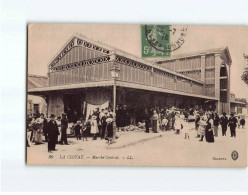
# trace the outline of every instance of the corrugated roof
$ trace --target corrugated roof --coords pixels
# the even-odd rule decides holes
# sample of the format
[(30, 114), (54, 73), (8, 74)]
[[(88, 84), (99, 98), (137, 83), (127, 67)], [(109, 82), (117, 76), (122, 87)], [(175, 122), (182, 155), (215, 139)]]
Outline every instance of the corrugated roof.
[[(36, 87), (34, 88), (41, 87), (47, 87), (48, 85), (48, 77), (36, 75), (30, 75), (29, 73), (28, 78), (28, 82), (29, 82), (34, 86)], [(29, 87), (27, 88), (30, 88), (30, 85), (28, 85)]]

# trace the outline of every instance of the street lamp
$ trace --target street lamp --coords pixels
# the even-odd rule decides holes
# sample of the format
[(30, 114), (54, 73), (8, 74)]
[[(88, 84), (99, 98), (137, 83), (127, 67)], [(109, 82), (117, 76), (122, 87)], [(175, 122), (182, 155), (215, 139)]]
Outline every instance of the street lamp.
[(120, 70), (116, 65), (115, 63), (111, 69), (111, 76), (113, 80), (113, 136), (112, 143), (116, 143), (116, 140), (115, 142), (116, 138), (116, 80), (118, 79)]

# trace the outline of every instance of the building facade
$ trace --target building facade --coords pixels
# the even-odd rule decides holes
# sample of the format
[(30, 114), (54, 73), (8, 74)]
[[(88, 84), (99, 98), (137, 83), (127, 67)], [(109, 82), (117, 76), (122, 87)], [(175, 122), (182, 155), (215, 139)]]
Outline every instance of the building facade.
[[(42, 113), (46, 114), (47, 112), (47, 104), (44, 98), (36, 95), (28, 95), (27, 98), (27, 115), (34, 115)], [(48, 78), (43, 76), (33, 75), (28, 75), (27, 82), (27, 86), (28, 90), (30, 90), (36, 88), (44, 87), (48, 86)]]
[[(121, 104), (125, 105), (132, 110), (137, 110), (147, 107), (156, 106), (161, 107), (165, 106), (190, 107), (198, 105), (207, 107), (220, 113), (225, 112), (230, 113), (230, 69), (232, 62), (228, 48), (222, 48), (177, 56), (164, 60), (158, 60), (155, 62), (148, 61), (89, 39), (79, 35), (75, 35), (69, 40), (57, 54), (48, 66), (48, 86), (28, 89), (28, 94), (37, 95), (44, 97), (47, 103), (48, 109), (48, 115), (52, 114), (59, 115), (65, 112), (69, 115), (75, 113), (80, 116), (85, 113), (86, 105), (106, 105), (106, 101), (111, 107), (115, 104)], [(112, 72), (113, 68), (118, 70), (117, 77), (113, 78)], [(114, 85), (116, 88), (116, 100), (113, 96)]]
[(235, 94), (231, 93), (230, 94), (230, 112), (234, 114), (248, 114), (247, 109), (247, 105), (246, 101), (241, 101), (235, 97)]

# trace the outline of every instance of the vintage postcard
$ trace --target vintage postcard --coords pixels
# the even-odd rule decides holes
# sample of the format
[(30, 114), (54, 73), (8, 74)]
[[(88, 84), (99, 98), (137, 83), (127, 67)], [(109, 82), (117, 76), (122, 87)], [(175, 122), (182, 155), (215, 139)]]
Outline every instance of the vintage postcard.
[(248, 79), (248, 26), (205, 26), (153, 24), (128, 25), (128, 24), (45, 24), (34, 23), (28, 25), (28, 50), (26, 130), (26, 164), (31, 165), (75, 165), (98, 166), (173, 166), (216, 167), (247, 167), (247, 159)]

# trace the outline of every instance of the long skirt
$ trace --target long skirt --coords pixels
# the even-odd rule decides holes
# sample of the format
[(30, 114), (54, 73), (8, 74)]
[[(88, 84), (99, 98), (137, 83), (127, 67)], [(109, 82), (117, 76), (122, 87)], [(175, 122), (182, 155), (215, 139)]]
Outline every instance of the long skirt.
[(113, 126), (111, 122), (109, 125), (108, 123), (106, 128), (107, 132), (107, 138), (109, 139), (113, 138)]
[(39, 129), (35, 131), (34, 138), (34, 142), (37, 143), (42, 143), (42, 131), (43, 130)]
[(92, 122), (91, 129), (90, 133), (92, 134), (96, 134), (99, 133), (98, 125), (96, 120), (93, 120)]
[(214, 138), (213, 131), (212, 129), (208, 129), (207, 131), (206, 129), (206, 141), (209, 142), (214, 142)]
[(158, 120), (152, 120), (152, 130), (154, 133), (158, 133), (159, 131), (159, 125)]
[(205, 136), (205, 128), (207, 127), (203, 126), (200, 125), (198, 128), (198, 135), (203, 136)]

